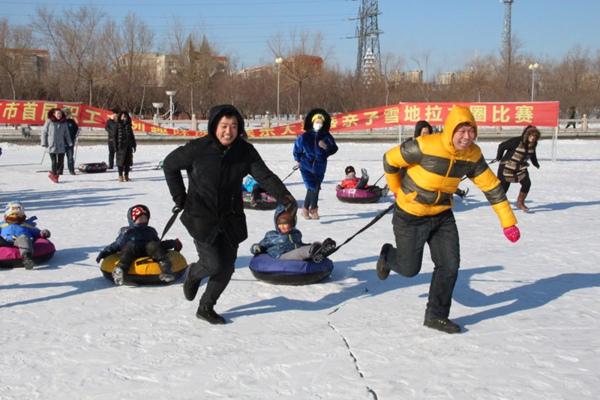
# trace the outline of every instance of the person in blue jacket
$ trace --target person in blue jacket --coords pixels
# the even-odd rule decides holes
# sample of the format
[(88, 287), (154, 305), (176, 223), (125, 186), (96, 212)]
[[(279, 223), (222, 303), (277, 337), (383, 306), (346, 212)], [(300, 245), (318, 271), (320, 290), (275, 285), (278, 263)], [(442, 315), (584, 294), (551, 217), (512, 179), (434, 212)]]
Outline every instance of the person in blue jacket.
[(180, 251), (182, 247), (181, 243), (178, 239), (161, 241), (156, 230), (148, 225), (150, 215), (150, 211), (146, 205), (139, 204), (133, 206), (128, 210), (127, 215), (129, 226), (121, 228), (119, 235), (114, 242), (104, 248), (97, 256), (96, 261), (98, 263), (104, 258), (112, 254), (119, 252), (119, 261), (112, 273), (114, 283), (118, 286), (124, 284), (124, 273), (129, 270), (131, 263), (140, 257), (149, 256), (159, 264), (161, 271), (159, 279), (164, 282), (171, 282), (176, 278), (172, 272), (172, 266), (167, 254), (167, 250), (172, 249)]
[(255, 255), (266, 253), (272, 257), (284, 260), (306, 260), (319, 263), (335, 249), (336, 242), (329, 238), (325, 239), (322, 243), (318, 242), (314, 242), (309, 244), (302, 242), (302, 233), (296, 227), (296, 217), (285, 209), (284, 205), (277, 205), (274, 216), (275, 230), (268, 231), (260, 242), (251, 246), (251, 253)]
[(323, 109), (316, 108), (308, 112), (305, 118), (304, 125), (304, 133), (297, 137), (294, 145), (293, 154), (295, 160), (300, 170), (307, 191), (303, 207), (302, 214), (305, 219), (319, 219), (318, 206), (318, 198), (322, 183), (326, 170), (328, 157), (336, 153), (338, 148), (333, 137), (329, 131), (331, 124), (331, 116)]
[(33, 257), (33, 240), (40, 238), (46, 238), (50, 237), (50, 231), (46, 229), (41, 230), (36, 227), (34, 221), (37, 217), (26, 218), (24, 207), (18, 202), (9, 202), (6, 206), (4, 213), (4, 222), (1, 226), (0, 237), (3, 239), (0, 241), (2, 246), (11, 246), (18, 247), (20, 252), (24, 267), (29, 270), (33, 269), (34, 265)]

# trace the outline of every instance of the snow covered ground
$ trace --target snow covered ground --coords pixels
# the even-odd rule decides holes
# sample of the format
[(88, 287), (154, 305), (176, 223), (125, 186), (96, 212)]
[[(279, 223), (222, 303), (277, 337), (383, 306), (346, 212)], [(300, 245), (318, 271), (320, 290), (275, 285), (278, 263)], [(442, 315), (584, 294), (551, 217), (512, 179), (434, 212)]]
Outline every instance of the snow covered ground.
[[(541, 141), (538, 152), (542, 169), (530, 168), (533, 186), (527, 203), (536, 214), (517, 213), (523, 238), (515, 245), (505, 240), (496, 217), (482, 195), (471, 183), (464, 182), (471, 190), (465, 202), (456, 202), (455, 211), (461, 238), (462, 269), (456, 287), (451, 317), (464, 327), (464, 334), (448, 335), (421, 326), (433, 266), (426, 252), (422, 273), (411, 280), (395, 274), (382, 283), (373, 271), (381, 244), (393, 240), (390, 214), (334, 255), (335, 268), (330, 280), (305, 287), (275, 286), (255, 280), (248, 268), (250, 246), (272, 227), (272, 212), (247, 210), (250, 238), (241, 245), (234, 278), (216, 308), (230, 323), (215, 327), (195, 318), (197, 303), (184, 300), (180, 281), (168, 286), (114, 286), (102, 276), (94, 259), (100, 249), (114, 239), (119, 227), (126, 223), (125, 210), (134, 203), (146, 203), (152, 211), (151, 224), (161, 231), (170, 215), (172, 203), (161, 171), (152, 169), (174, 146), (139, 145), (131, 183), (117, 183), (115, 172), (64, 177), (58, 186), (37, 170), (48, 170), (48, 156), (40, 166), (41, 148), (0, 143), (0, 204), (14, 199), (24, 202), (28, 216), (37, 215), (41, 227), (50, 229), (58, 251), (52, 260), (32, 271), (22, 269), (0, 270), (0, 399), (494, 399), (597, 399), (600, 392), (600, 287), (598, 229), (600, 209), (600, 141), (560, 141), (557, 162), (551, 162), (551, 141)], [(318, 240), (330, 236), (340, 243), (387, 207), (391, 199), (368, 205), (344, 204), (335, 199), (334, 188), (347, 164), (368, 168), (373, 181), (382, 174), (381, 155), (391, 144), (343, 144), (330, 162), (320, 201), (321, 221), (298, 221), (306, 240)], [(282, 178), (292, 169), (291, 143), (256, 145), (270, 167)], [(104, 161), (106, 146), (91, 146), (78, 149), (78, 162)], [(167, 236), (181, 238), (188, 261), (195, 260), (192, 241), (178, 221)], [(285, 181), (298, 200), (305, 194), (298, 172)], [(481, 144), (488, 159), (494, 158), (497, 143)], [(514, 201), (519, 190), (512, 185), (508, 197)]]

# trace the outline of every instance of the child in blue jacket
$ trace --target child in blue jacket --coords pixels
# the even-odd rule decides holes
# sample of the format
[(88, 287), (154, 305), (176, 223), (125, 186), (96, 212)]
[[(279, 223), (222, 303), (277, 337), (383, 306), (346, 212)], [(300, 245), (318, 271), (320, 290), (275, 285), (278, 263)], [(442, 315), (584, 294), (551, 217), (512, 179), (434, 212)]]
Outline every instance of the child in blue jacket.
[(129, 226), (121, 228), (119, 235), (114, 242), (104, 248), (98, 255), (96, 259), (98, 263), (104, 258), (112, 254), (119, 252), (119, 261), (112, 273), (113, 280), (116, 285), (122, 285), (124, 282), (124, 273), (129, 270), (131, 263), (140, 257), (148, 256), (155, 260), (159, 264), (161, 271), (159, 279), (164, 282), (171, 282), (176, 278), (172, 272), (172, 266), (167, 254), (167, 250), (172, 249), (180, 251), (182, 247), (181, 243), (178, 239), (161, 241), (156, 230), (148, 225), (150, 214), (148, 207), (139, 203), (128, 210), (127, 215)]
[(256, 255), (267, 252), (271, 257), (286, 260), (306, 260), (321, 263), (325, 257), (332, 253), (336, 246), (336, 242), (329, 238), (325, 239), (322, 243), (318, 242), (307, 244), (302, 242), (302, 233), (295, 227), (296, 223), (296, 217), (285, 210), (284, 205), (278, 205), (274, 213), (275, 230), (268, 231), (260, 242), (252, 245), (251, 250), (252, 254)]
[(42, 238), (46, 238), (50, 237), (50, 231), (46, 229), (41, 230), (35, 227), (35, 223), (33, 222), (36, 218), (32, 217), (27, 221), (24, 208), (20, 202), (10, 202), (5, 206), (4, 217), (4, 222), (1, 226), (1, 245), (18, 247), (22, 258), (25, 269), (32, 270), (35, 264), (32, 258), (33, 254), (33, 243), (35, 239)]

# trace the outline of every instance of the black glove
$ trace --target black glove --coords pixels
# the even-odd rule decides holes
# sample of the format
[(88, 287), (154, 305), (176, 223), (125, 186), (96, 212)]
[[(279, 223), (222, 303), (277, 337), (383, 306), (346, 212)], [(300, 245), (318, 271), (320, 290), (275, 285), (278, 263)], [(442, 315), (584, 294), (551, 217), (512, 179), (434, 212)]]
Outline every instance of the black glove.
[(264, 251), (264, 249), (258, 244), (253, 244), (250, 250), (253, 255), (257, 255), (263, 253)]
[(295, 216), (297, 212), (298, 207), (295, 198), (291, 195), (286, 195), (282, 203), (285, 207), (285, 211)]
[(102, 259), (106, 257), (108, 255), (103, 251), (101, 251), (96, 258), (96, 263), (100, 263)]

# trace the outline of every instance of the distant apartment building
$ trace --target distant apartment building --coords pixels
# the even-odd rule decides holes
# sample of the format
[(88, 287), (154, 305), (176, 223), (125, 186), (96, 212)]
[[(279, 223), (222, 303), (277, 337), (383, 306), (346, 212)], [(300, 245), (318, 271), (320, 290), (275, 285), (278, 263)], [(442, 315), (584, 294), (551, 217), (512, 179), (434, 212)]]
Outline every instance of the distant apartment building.
[[(179, 56), (174, 54), (152, 53), (143, 53), (137, 55), (140, 66), (148, 72), (148, 85), (160, 87), (165, 87), (168, 83), (171, 77), (181, 74), (184, 67)], [(216, 72), (226, 72), (228, 65), (228, 58), (223, 56), (212, 56), (212, 60), (215, 61), (214, 67)], [(198, 54), (190, 54), (191, 63), (198, 62)]]
[(390, 74), (389, 79), (390, 83), (394, 83), (397, 84), (402, 82), (419, 83), (423, 82), (423, 70), (413, 70), (411, 71), (395, 71)]
[(38, 80), (43, 79), (46, 75), (48, 70), (50, 59), (49, 53), (47, 50), (37, 49), (13, 48), (2, 48), (0, 51), (0, 57), (6, 57), (15, 68), (17, 68), (17, 73), (25, 77), (31, 77)]
[(452, 72), (447, 72), (443, 73), (439, 73), (436, 78), (436, 83), (439, 85), (449, 85), (455, 82), (456, 80), (456, 73)]
[[(324, 61), (321, 57), (317, 56), (302, 54), (293, 56), (283, 59), (281, 64), (286, 66), (290, 70), (296, 70), (300, 67), (307, 67), (317, 71), (321, 70), (324, 63)], [(277, 64), (273, 63), (259, 66), (242, 68), (236, 72), (246, 78), (255, 77), (268, 73), (276, 72), (277, 68)]]

